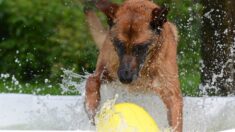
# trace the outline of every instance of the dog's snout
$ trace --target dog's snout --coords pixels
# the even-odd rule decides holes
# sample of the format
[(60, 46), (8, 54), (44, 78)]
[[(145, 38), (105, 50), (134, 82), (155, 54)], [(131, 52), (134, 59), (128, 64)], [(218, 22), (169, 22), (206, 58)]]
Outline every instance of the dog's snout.
[(136, 79), (138, 72), (137, 66), (136, 57), (135, 57), (131, 55), (124, 55), (120, 62), (120, 65), (117, 72), (119, 79), (122, 83), (127, 84), (131, 83), (132, 81)]
[(131, 70), (125, 69), (123, 70), (119, 70), (118, 72), (119, 80), (123, 83), (127, 84), (132, 82), (133, 78), (133, 72), (129, 71)]

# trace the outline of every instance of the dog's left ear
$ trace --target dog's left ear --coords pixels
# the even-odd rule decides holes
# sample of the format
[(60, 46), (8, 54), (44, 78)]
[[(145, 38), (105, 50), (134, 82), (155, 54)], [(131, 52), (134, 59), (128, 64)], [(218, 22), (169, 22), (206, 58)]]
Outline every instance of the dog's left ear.
[(167, 17), (168, 11), (169, 9), (164, 6), (162, 7), (159, 9), (160, 8), (155, 8), (152, 12), (152, 21), (150, 23), (151, 28), (158, 33), (160, 33), (161, 30), (164, 23), (167, 22)]
[(116, 16), (115, 16), (117, 11), (119, 7), (119, 5), (117, 4), (112, 3), (107, 0), (98, 0), (98, 2), (96, 2), (96, 7), (102, 11), (107, 17), (108, 21), (108, 23), (110, 27), (114, 24), (113, 21), (114, 20)]

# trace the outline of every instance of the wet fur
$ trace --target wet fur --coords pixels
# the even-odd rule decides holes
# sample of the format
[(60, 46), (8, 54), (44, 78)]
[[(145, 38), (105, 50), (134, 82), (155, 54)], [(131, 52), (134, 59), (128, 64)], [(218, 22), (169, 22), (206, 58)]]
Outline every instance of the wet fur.
[[(107, 15), (112, 27), (107, 31), (100, 33), (99, 30), (104, 30), (99, 20), (93, 11), (86, 10), (86, 17), (94, 39), (97, 44), (100, 51), (95, 71), (88, 79), (86, 85), (86, 99), (85, 104), (87, 112), (90, 118), (93, 120), (100, 102), (100, 85), (106, 80), (111, 81), (119, 79), (117, 72), (122, 62), (115, 46), (113, 38), (118, 38), (119, 41), (125, 42), (126, 49), (131, 51), (132, 48), (137, 45), (143, 45), (150, 40), (154, 40), (149, 47), (143, 66), (139, 68), (138, 77), (130, 83), (126, 84), (129, 88), (131, 90), (142, 92), (148, 91), (156, 93), (156, 95), (160, 96), (168, 110), (168, 117), (169, 123), (174, 131), (181, 132), (182, 130), (182, 109), (183, 105), (178, 76), (178, 68), (176, 59), (178, 38), (176, 26), (168, 21), (164, 22), (159, 33), (152, 30), (149, 26), (150, 22), (153, 20), (151, 12), (155, 9), (160, 9), (160, 7), (152, 2), (145, 0), (127, 0), (118, 8), (117, 12), (108, 12), (100, 7), (103, 12)], [(137, 64), (131, 64), (133, 67), (137, 65)], [(97, 27), (96, 31), (93, 27)]]

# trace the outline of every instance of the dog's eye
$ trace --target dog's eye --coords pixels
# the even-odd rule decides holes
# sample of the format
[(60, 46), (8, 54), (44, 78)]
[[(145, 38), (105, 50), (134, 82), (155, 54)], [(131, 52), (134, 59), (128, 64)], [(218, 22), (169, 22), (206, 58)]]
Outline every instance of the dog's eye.
[(116, 50), (119, 56), (123, 56), (125, 52), (125, 50), (124, 43), (116, 39), (114, 39), (113, 43)]
[(138, 45), (134, 46), (133, 50), (134, 56), (135, 54), (138, 58), (138, 56), (143, 56), (147, 53), (148, 47), (148, 45), (146, 44), (142, 45)]

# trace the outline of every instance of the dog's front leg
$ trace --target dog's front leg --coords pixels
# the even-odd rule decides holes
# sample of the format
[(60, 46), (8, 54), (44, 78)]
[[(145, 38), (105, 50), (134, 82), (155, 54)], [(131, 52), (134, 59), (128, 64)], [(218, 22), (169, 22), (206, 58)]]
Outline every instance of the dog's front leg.
[(94, 119), (96, 112), (98, 105), (99, 107), (100, 97), (100, 92), (101, 78), (101, 74), (93, 73), (95, 74), (93, 74), (89, 76), (87, 81), (86, 84), (85, 102), (85, 108), (89, 118), (92, 122), (94, 125)]
[(174, 96), (168, 98), (172, 98), (170, 99), (164, 99), (164, 103), (165, 102), (168, 109), (168, 118), (170, 126), (172, 127), (174, 132), (182, 132), (183, 117), (181, 116), (183, 116), (182, 111), (183, 104), (183, 100), (181, 96), (174, 95)]
[(183, 118), (182, 110), (183, 106), (183, 100), (180, 91), (175, 87), (173, 87), (169, 89), (174, 89), (174, 91), (169, 90), (168, 88), (162, 89), (158, 93), (162, 99), (164, 103), (167, 108), (167, 115), (169, 123), (169, 124), (172, 128), (174, 132), (182, 132)]

